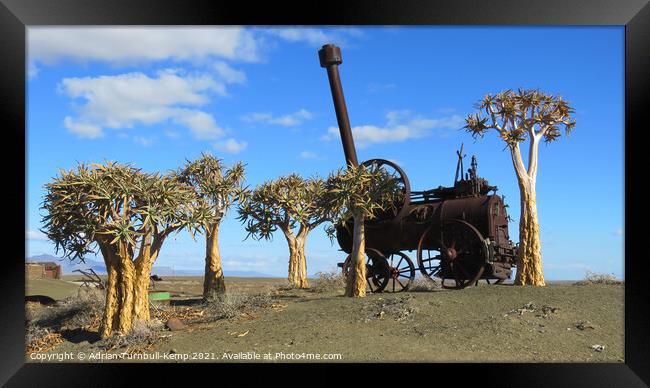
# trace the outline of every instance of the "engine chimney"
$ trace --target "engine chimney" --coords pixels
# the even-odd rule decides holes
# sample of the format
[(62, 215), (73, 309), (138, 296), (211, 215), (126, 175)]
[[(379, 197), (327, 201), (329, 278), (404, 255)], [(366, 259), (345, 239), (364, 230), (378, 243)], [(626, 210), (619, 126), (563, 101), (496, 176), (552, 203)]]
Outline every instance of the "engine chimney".
[(347, 166), (358, 166), (358, 162), (350, 125), (346, 106), (338, 70), (338, 65), (342, 63), (341, 51), (340, 48), (333, 44), (325, 44), (318, 52), (321, 66), (327, 69), (328, 76), (336, 115)]

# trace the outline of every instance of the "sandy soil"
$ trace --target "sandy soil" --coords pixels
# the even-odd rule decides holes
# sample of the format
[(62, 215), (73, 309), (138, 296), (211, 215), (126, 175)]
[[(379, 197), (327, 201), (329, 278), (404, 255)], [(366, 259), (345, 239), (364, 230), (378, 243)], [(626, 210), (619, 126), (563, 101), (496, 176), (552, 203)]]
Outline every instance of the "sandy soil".
[[(344, 298), (339, 290), (318, 293), (308, 290), (283, 290), (284, 279), (228, 278), (227, 283), (228, 292), (247, 293), (270, 292), (277, 301), (274, 307), (257, 310), (253, 313), (209, 323), (188, 324), (188, 330), (165, 333), (168, 339), (155, 345), (149, 352), (187, 357), (190, 362), (251, 361), (309, 361), (317, 354), (339, 354), (337, 361), (350, 362), (402, 361), (417, 362), (624, 362), (624, 287), (620, 285), (596, 285), (578, 286), (568, 282), (552, 283), (544, 287), (526, 287), (483, 285), (462, 290), (437, 290), (418, 292), (372, 294), (362, 299)], [(200, 294), (201, 277), (175, 277), (156, 283), (156, 289), (171, 291), (176, 300), (187, 300)], [(49, 353), (74, 352), (98, 352), (92, 341), (65, 341)], [(54, 285), (40, 281), (27, 287), (28, 291), (60, 299), (62, 291), (70, 283)], [(177, 361), (157, 358), (156, 362)], [(594, 345), (604, 345), (599, 352)]]

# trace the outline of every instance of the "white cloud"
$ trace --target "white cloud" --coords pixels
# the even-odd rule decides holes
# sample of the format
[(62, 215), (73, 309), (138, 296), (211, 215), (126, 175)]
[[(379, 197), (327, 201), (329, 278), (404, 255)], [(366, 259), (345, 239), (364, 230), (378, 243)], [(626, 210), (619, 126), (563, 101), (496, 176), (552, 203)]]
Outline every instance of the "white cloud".
[(298, 155), (303, 159), (314, 159), (318, 158), (318, 155), (316, 153), (309, 151), (303, 151)]
[(224, 130), (218, 126), (211, 115), (200, 110), (187, 108), (203, 106), (209, 102), (209, 93), (226, 94), (223, 85), (206, 75), (186, 75), (174, 70), (158, 71), (157, 76), (153, 78), (141, 73), (129, 73), (120, 75), (63, 79), (59, 86), (60, 90), (72, 99), (82, 100), (83, 104), (76, 106), (79, 118), (75, 119), (66, 116), (64, 123), (69, 130), (83, 137), (94, 138), (102, 136), (104, 127), (116, 129), (130, 128), (137, 124), (152, 125), (170, 120), (177, 124), (188, 127), (197, 139), (216, 139), (223, 136)]
[(248, 80), (244, 72), (235, 69), (231, 67), (226, 63), (222, 61), (218, 61), (213, 64), (214, 69), (223, 81), (227, 83), (239, 84), (243, 84)]
[(152, 145), (155, 139), (141, 136), (134, 136), (133, 139), (136, 143), (144, 147), (148, 147)]
[(306, 42), (312, 45), (321, 45), (329, 42), (332, 38), (320, 29), (312, 28), (279, 28), (275, 29), (269, 29), (268, 32), (288, 41), (295, 42)]
[(615, 235), (618, 236), (623, 236), (624, 234), (624, 230), (622, 229), (618, 229), (615, 231)]
[(274, 41), (303, 42), (315, 47), (332, 42), (344, 47), (352, 40), (364, 35), (361, 29), (346, 27), (331, 28), (326, 30), (312, 27), (259, 27), (248, 28), (237, 26), (199, 27), (165, 26), (105, 26), (47, 27), (29, 27), (27, 31), (27, 43), (29, 63), (28, 73), (31, 78), (35, 77), (38, 71), (37, 65), (52, 65), (63, 61), (84, 62), (103, 62), (115, 67), (141, 65), (170, 60), (179, 63), (183, 62), (206, 68), (212, 67), (224, 82), (239, 84), (247, 82), (245, 72), (233, 68), (224, 61), (251, 62), (263, 62), (268, 51), (276, 46)]
[(345, 28), (347, 27), (333, 29), (327, 32), (319, 28), (305, 27), (278, 27), (265, 29), (264, 31), (290, 42), (304, 42), (314, 47), (318, 47), (328, 43), (334, 43), (342, 47), (347, 46), (351, 38), (357, 38), (363, 36), (363, 32), (357, 28)]
[(313, 114), (305, 109), (302, 109), (294, 113), (281, 116), (274, 116), (269, 113), (251, 113), (241, 118), (247, 122), (259, 122), (267, 124), (286, 126), (296, 126), (302, 124), (304, 121), (312, 119)]
[(231, 60), (258, 61), (258, 43), (251, 32), (241, 27), (231, 27), (29, 27), (27, 33), (29, 58), (33, 61), (49, 64), (65, 59), (80, 61), (102, 61), (114, 64), (130, 64), (165, 60), (186, 61), (204, 60), (208, 58), (222, 58)]
[(243, 141), (238, 141), (232, 138), (230, 138), (223, 141), (219, 142), (213, 144), (214, 148), (220, 151), (233, 154), (236, 154), (242, 151), (247, 147), (247, 143)]
[[(399, 142), (411, 139), (424, 137), (430, 135), (433, 129), (443, 130), (448, 129), (457, 129), (463, 126), (463, 117), (456, 115), (439, 118), (429, 118), (421, 116), (414, 116), (409, 110), (399, 110), (397, 111), (389, 111), (386, 115), (386, 124), (382, 126), (370, 125), (357, 126), (352, 128), (354, 139), (359, 148), (363, 148), (370, 144), (377, 143), (384, 143)], [(324, 140), (330, 140), (340, 138), (339, 127), (329, 127), (326, 134), (321, 138)], [(439, 135), (445, 137), (445, 132), (440, 132)]]
[(46, 236), (46, 235), (39, 231), (27, 230), (25, 232), (25, 236), (26, 240), (44, 241), (48, 240)]
[(344, 47), (352, 40), (364, 36), (363, 30), (357, 28), (339, 27), (326, 30), (310, 27), (276, 27), (246, 28), (239, 26), (199, 27), (167, 26), (156, 27), (152, 26), (85, 26), (65, 27), (29, 27), (27, 31), (27, 43), (29, 63), (28, 72), (30, 79), (35, 77), (39, 71), (37, 65), (52, 65), (62, 61), (87, 62), (104, 62), (116, 67), (123, 66), (143, 65), (163, 61), (183, 62), (206, 67), (211, 64), (214, 69), (226, 83), (246, 83), (246, 75), (240, 70), (234, 69), (223, 61), (262, 62), (268, 49), (275, 47), (274, 40), (282, 40), (290, 42), (303, 42), (315, 47), (332, 42)]
[(216, 139), (221, 137), (226, 133), (223, 129), (217, 125), (212, 115), (201, 111), (191, 110), (179, 110), (174, 114), (173, 121), (181, 125), (187, 126), (192, 132), (197, 139), (205, 140), (210, 139)]
[(103, 137), (103, 133), (102, 128), (96, 125), (86, 123), (78, 122), (67, 115), (64, 119), (64, 125), (69, 131), (78, 135), (79, 137), (93, 139)]
[[(371, 143), (381, 143), (398, 142), (413, 138), (423, 137), (426, 133), (408, 127), (403, 125), (386, 128), (379, 127), (372, 125), (364, 125), (362, 126), (357, 126), (352, 128), (354, 139), (358, 146), (362, 148)], [(333, 139), (339, 136), (339, 127), (329, 127), (327, 135), (329, 139)]]

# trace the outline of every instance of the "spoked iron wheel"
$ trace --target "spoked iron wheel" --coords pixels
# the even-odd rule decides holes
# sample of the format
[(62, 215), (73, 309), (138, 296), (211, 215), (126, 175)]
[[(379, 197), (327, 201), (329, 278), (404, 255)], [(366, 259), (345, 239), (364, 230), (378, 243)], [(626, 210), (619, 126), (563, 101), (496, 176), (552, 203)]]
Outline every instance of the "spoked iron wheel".
[[(382, 292), (386, 287), (390, 279), (390, 272), (388, 263), (385, 257), (377, 250), (370, 248), (366, 248), (365, 252), (366, 258), (366, 272), (367, 288), (374, 293)], [(347, 278), (350, 268), (351, 258), (349, 254), (343, 265), (343, 274), (347, 280)]]
[(428, 237), (426, 236), (432, 232), (426, 230), (421, 238), (418, 246), (417, 259), (420, 272), (425, 276), (429, 278), (439, 277), (439, 274), (441, 270), (441, 264), (442, 254), (438, 248), (425, 248), (423, 245), (423, 238)]
[[(432, 235), (438, 230), (434, 230), (433, 225), (426, 229), (419, 241), (417, 254), (420, 270), (425, 276), (441, 278), (443, 288), (461, 289), (478, 282), (485, 270), (487, 254), (481, 233), (475, 227), (463, 220), (450, 220), (443, 223), (441, 235), (439, 231), (437, 236)], [(448, 284), (453, 280), (453, 285)]]
[(382, 224), (382, 221), (390, 221), (400, 219), (405, 215), (408, 210), (408, 205), (410, 201), (410, 196), (411, 192), (409, 180), (406, 174), (396, 163), (382, 159), (370, 159), (362, 163), (363, 166), (370, 167), (374, 169), (381, 168), (396, 179), (401, 192), (401, 196), (394, 204), (394, 208), (388, 209), (377, 215), (371, 220), (366, 220), (367, 226), (371, 226), (374, 224)]
[(401, 252), (395, 252), (388, 257), (388, 261), (390, 276), (387, 286), (385, 290), (391, 292), (400, 292), (408, 290), (415, 278), (415, 267), (409, 257), (405, 254)]

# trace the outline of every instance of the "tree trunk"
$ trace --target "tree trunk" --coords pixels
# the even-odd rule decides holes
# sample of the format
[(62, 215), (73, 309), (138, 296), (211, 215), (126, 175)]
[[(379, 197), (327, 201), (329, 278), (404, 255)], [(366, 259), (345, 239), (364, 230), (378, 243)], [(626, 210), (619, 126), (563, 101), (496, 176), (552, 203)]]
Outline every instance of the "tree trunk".
[(126, 251), (126, 247), (121, 247), (119, 258), (117, 291), (118, 301), (118, 305), (117, 312), (119, 313), (117, 325), (112, 328), (118, 332), (124, 335), (129, 333), (133, 327), (133, 323), (135, 304), (135, 288), (136, 278), (135, 267), (133, 262)]
[(102, 252), (107, 269), (108, 280), (106, 290), (105, 305), (102, 319), (99, 330), (100, 336), (104, 338), (108, 337), (112, 334), (114, 321), (117, 321), (118, 314), (117, 311), (117, 288), (118, 268), (116, 257), (104, 247), (100, 245), (100, 248)]
[(301, 259), (299, 249), (298, 242), (296, 238), (293, 234), (284, 232), (286, 237), (289, 249), (288, 281), (289, 285), (294, 287), (301, 288), (303, 283), (301, 280)]
[(206, 247), (205, 270), (203, 297), (205, 301), (213, 299), (218, 295), (225, 293), (225, 283), (218, 243), (218, 224), (210, 225), (210, 231), (206, 238)]
[(354, 216), (353, 245), (351, 253), (350, 266), (348, 273), (345, 296), (352, 297), (365, 297), (366, 293), (366, 271), (365, 248), (365, 230), (364, 226), (365, 219), (363, 215), (357, 213)]
[(135, 269), (134, 300), (134, 311), (133, 309), (134, 319), (145, 322), (150, 320), (149, 289), (152, 265), (153, 263), (150, 257), (144, 257), (142, 262), (136, 262)]
[(106, 293), (106, 301), (99, 333), (102, 338), (108, 337), (115, 333), (128, 334), (132, 329), (134, 320), (149, 320), (149, 310), (148, 287), (153, 256), (140, 257), (147, 260), (139, 261), (136, 266), (129, 254), (125, 243), (118, 243), (116, 247), (104, 244), (99, 245), (107, 268), (108, 278)]
[(536, 194), (536, 181), (539, 138), (532, 136), (529, 154), (529, 169), (525, 169), (518, 144), (511, 146), (511, 155), (517, 178), (520, 193), (520, 197), (519, 246), (517, 265), (517, 272), (515, 280), (515, 285), (530, 285), (541, 286), (545, 285), (542, 266), (540, 235), (537, 213)]
[(296, 241), (297, 250), (298, 258), (298, 271), (299, 288), (308, 288), (309, 286), (307, 275), (307, 267), (305, 251), (305, 247), (307, 234), (299, 234), (299, 235)]
[(517, 272), (515, 282), (516, 285), (524, 285), (545, 286), (542, 264), (541, 251), (540, 232), (537, 213), (536, 196), (534, 185), (532, 182), (522, 182), (520, 185), (520, 203), (521, 209), (519, 227), (519, 253), (517, 267)]

